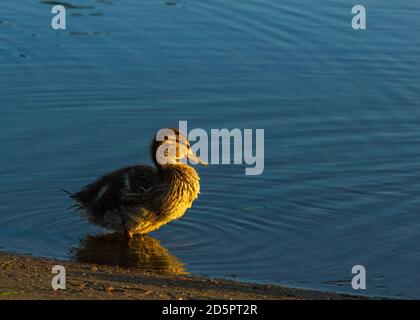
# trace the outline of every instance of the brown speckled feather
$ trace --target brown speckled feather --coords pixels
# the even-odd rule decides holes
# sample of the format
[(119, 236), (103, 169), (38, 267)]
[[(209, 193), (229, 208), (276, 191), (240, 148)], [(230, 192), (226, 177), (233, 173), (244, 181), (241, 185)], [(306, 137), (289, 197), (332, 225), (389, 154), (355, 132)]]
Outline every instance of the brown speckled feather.
[(132, 166), (123, 168), (108, 174), (83, 188), (83, 189), (72, 196), (72, 198), (79, 202), (83, 208), (89, 208), (99, 214), (104, 208), (109, 209), (113, 209), (118, 208), (121, 204), (121, 200), (125, 194), (131, 192), (140, 193), (144, 190), (149, 188), (153, 183), (156, 169), (150, 166), (142, 165)]
[[(138, 205), (141, 205), (142, 196), (145, 190), (149, 189), (153, 183), (156, 173), (156, 169), (150, 166), (141, 165), (124, 168), (113, 172), (104, 176), (91, 184), (88, 185), (71, 197), (78, 202), (82, 208), (86, 210), (89, 220), (94, 223), (106, 227), (112, 227), (104, 220), (107, 213), (112, 212), (117, 213), (124, 207), (129, 205), (135, 201)], [(138, 195), (135, 199), (126, 197), (129, 193)], [(128, 202), (124, 202), (126, 198)]]

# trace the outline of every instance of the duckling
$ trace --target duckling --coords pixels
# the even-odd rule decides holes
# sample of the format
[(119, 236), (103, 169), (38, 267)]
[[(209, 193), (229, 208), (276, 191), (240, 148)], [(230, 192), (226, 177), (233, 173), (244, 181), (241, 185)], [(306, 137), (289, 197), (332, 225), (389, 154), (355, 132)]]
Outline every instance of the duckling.
[(160, 130), (153, 139), (150, 150), (154, 166), (144, 165), (135, 165), (126, 167), (110, 173), (89, 184), (80, 191), (69, 196), (77, 202), (78, 209), (83, 209), (88, 220), (92, 223), (114, 231), (124, 233), (127, 239), (131, 239), (136, 234), (143, 235), (155, 230), (173, 220), (180, 218), (190, 208), (200, 192), (199, 177), (195, 169), (185, 163), (187, 159), (207, 167), (206, 162), (199, 158), (191, 149), (189, 141), (183, 133), (175, 128)]

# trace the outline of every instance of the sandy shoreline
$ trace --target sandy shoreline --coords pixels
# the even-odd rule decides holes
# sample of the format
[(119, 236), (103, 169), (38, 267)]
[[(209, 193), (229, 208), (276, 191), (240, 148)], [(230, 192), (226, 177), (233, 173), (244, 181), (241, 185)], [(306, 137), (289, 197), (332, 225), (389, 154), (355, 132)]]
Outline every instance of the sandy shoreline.
[[(32, 256), (0, 252), (0, 299), (138, 299), (142, 300), (155, 299), (307, 299), (361, 299), (361, 297), (299, 289), (294, 289), (276, 285), (265, 285), (217, 279), (191, 275), (177, 275), (155, 274), (128, 269), (115, 266), (110, 266), (32, 257)], [(54, 291), (51, 286), (52, 275), (51, 271), (52, 267), (58, 264), (66, 267), (67, 289)]]

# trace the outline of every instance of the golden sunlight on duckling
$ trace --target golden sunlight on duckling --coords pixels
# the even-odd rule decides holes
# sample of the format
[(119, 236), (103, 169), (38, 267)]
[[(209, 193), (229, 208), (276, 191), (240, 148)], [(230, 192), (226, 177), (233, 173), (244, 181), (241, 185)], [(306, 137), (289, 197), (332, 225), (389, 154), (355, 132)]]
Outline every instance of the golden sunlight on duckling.
[(77, 207), (83, 211), (90, 222), (97, 225), (114, 231), (124, 233), (129, 240), (135, 234), (143, 235), (155, 230), (167, 223), (184, 215), (186, 210), (190, 208), (200, 192), (199, 177), (195, 169), (187, 164), (185, 160), (188, 159), (204, 166), (208, 165), (192, 151), (188, 140), (185, 135), (176, 128), (159, 130), (158, 134), (153, 139), (150, 150), (154, 166), (144, 165), (137, 165), (126, 167), (108, 174), (102, 177), (71, 196), (77, 203)]

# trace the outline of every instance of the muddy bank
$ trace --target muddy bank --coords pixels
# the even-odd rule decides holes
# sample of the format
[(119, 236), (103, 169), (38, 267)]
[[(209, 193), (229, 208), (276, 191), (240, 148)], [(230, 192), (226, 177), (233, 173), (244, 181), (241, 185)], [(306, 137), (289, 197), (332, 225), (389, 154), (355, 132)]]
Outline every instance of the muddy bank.
[[(185, 274), (174, 275), (150, 273), (138, 271), (128, 268), (68, 261), (62, 261), (0, 252), (0, 299), (147, 299), (300, 299), (360, 299), (359, 297), (297, 289), (293, 289), (275, 285), (263, 285), (210, 278)], [(53, 291), (51, 284), (52, 275), (51, 270), (54, 265), (63, 265), (66, 269), (66, 290)]]

